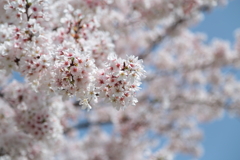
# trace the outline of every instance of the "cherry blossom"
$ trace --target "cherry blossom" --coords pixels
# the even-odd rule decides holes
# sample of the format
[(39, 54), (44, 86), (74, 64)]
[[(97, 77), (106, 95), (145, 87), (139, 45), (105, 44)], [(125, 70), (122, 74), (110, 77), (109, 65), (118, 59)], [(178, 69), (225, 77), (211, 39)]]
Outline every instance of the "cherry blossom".
[[(221, 117), (226, 112), (239, 117), (240, 112), (238, 95), (240, 88), (239, 81), (235, 75), (223, 70), (229, 67), (238, 70), (240, 57), (240, 31), (235, 32), (236, 39), (234, 45), (225, 40), (215, 39), (207, 43), (207, 36), (202, 33), (193, 33), (187, 28), (200, 22), (206, 12), (212, 10), (216, 7), (227, 4), (227, 0), (181, 0), (177, 1), (157, 0), (64, 0), (0, 0), (0, 124), (0, 160), (7, 160), (79, 160), (136, 160), (173, 160), (178, 153), (188, 154), (195, 157), (201, 156), (204, 150), (201, 146), (201, 141), (204, 134), (198, 125)], [(15, 81), (12, 73), (17, 73), (24, 78), (24, 82)]]

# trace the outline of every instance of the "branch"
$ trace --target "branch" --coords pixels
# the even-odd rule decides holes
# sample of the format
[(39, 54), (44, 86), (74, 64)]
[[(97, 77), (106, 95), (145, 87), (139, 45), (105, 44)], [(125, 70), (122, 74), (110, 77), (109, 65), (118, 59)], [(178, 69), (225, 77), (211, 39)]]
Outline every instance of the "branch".
[(31, 8), (32, 3), (29, 3), (28, 0), (26, 0), (26, 8), (25, 6), (26, 11), (26, 13), (25, 11), (27, 18), (27, 20), (28, 22), (31, 16), (30, 14), (29, 16), (29, 11), (28, 13), (30, 6)]
[(2, 147), (1, 149), (0, 147), (0, 158), (3, 156), (7, 155), (7, 154)]
[[(156, 39), (151, 42), (150, 43), (148, 47), (141, 53), (140, 54), (139, 59), (144, 59), (150, 54), (154, 47), (155, 47), (160, 43), (167, 37), (168, 37), (168, 34), (172, 32), (178, 28), (178, 26), (182, 24), (188, 20), (187, 18), (180, 18), (176, 20), (173, 24), (166, 28), (165, 33), (166, 34), (160, 35), (156, 38)], [(203, 5), (198, 8), (198, 10), (201, 12), (209, 12), (211, 9), (211, 7), (207, 5)]]
[(139, 59), (144, 59), (150, 54), (154, 47), (155, 47), (165, 39), (168, 35), (170, 33), (177, 29), (177, 27), (186, 21), (188, 19), (179, 18), (181, 19), (179, 19), (167, 28), (166, 29), (165, 34), (157, 36), (157, 38), (151, 42), (147, 48), (140, 54)]
[(71, 131), (75, 129), (79, 130), (82, 129), (86, 129), (90, 127), (95, 125), (96, 127), (96, 125), (99, 126), (110, 125), (113, 123), (109, 121), (103, 122), (97, 122), (93, 123), (88, 121), (84, 122), (80, 122), (80, 123), (76, 125), (65, 129), (64, 132), (65, 135), (69, 133)]

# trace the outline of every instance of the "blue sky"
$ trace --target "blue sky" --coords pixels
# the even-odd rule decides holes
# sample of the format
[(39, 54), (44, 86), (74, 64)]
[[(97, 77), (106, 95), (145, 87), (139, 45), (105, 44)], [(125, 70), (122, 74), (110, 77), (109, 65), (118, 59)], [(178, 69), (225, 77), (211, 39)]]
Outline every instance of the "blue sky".
[[(240, 118), (232, 117), (227, 114), (226, 113), (222, 119), (216, 120), (210, 123), (202, 124), (201, 127), (204, 132), (204, 138), (202, 143), (204, 150), (204, 155), (198, 160), (240, 160)], [(214, 38), (218, 38), (228, 40), (232, 43), (234, 42), (234, 31), (240, 27), (240, 0), (230, 0), (228, 6), (222, 7), (215, 9), (209, 13), (205, 13), (205, 19), (201, 23), (196, 26), (192, 28), (192, 31), (197, 32), (202, 32), (208, 34), (208, 42)], [(176, 157), (176, 160), (189, 160), (193, 158), (181, 155), (180, 155)]]

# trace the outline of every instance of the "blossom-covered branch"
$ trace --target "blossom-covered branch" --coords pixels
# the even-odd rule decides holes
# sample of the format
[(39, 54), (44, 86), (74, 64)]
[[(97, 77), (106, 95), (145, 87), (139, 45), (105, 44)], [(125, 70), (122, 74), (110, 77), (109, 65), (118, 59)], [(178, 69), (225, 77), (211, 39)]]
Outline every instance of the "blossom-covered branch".
[[(240, 34), (236, 31), (236, 38), (234, 46), (223, 40), (215, 40), (208, 44), (204, 35), (190, 32), (187, 28), (200, 21), (203, 16), (202, 12), (208, 11), (220, 5), (226, 4), (227, 0), (180, 0), (176, 1), (156, 0), (57, 0), (0, 0), (0, 115), (0, 159), (7, 160), (70, 160), (130, 160), (134, 159), (141, 160), (172, 160), (177, 153), (184, 153), (199, 157), (202, 153), (201, 143), (202, 133), (197, 124), (220, 117), (226, 111), (235, 115), (240, 114), (238, 93), (240, 89), (239, 80), (231, 73), (225, 73), (224, 69), (230, 66), (238, 70), (240, 57)], [(18, 72), (24, 79), (23, 83), (18, 82), (11, 77), (12, 72)], [(88, 130), (83, 137), (83, 130)], [(164, 137), (168, 141), (161, 141)]]

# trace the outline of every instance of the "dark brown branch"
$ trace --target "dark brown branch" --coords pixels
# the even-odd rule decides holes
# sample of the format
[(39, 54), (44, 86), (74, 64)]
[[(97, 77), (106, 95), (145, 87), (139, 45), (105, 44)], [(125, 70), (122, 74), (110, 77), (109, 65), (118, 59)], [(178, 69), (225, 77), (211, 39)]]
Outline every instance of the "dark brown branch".
[[(174, 32), (174, 30), (175, 30), (182, 24), (188, 20), (187, 18), (180, 18), (178, 19), (171, 25), (167, 28), (165, 29), (165, 33), (163, 35), (159, 35), (156, 39), (151, 42), (150, 43), (148, 47), (141, 53), (139, 55), (139, 59), (144, 59), (150, 54), (154, 47), (155, 47), (160, 43), (167, 37), (169, 33)], [(198, 10), (200, 11), (198, 12), (209, 12), (211, 9), (211, 7), (206, 5), (202, 5), (204, 6), (200, 6)]]
[(144, 59), (150, 54), (154, 47), (155, 47), (165, 39), (169, 33), (170, 33), (177, 29), (179, 25), (183, 24), (186, 20), (186, 19), (181, 18), (179, 19), (167, 28), (166, 29), (165, 34), (157, 36), (157, 38), (151, 42), (147, 48), (140, 54), (139, 59)]
[(150, 54), (154, 47), (155, 47), (167, 36), (163, 35), (159, 35), (155, 40), (151, 42), (149, 46), (140, 54), (139, 59), (144, 59)]
[(4, 96), (4, 95), (0, 89), (0, 97), (3, 98)]
[(95, 125), (99, 126), (110, 125), (113, 123), (109, 121), (104, 122), (100, 122), (92, 123), (88, 121), (84, 122), (81, 122), (78, 124), (72, 127), (67, 128), (64, 130), (64, 134), (66, 134), (75, 129), (79, 130), (82, 129), (86, 129), (92, 126), (97, 126)]
[(1, 149), (0, 147), (0, 157), (7, 155), (7, 154), (2, 147)]
[(30, 6), (31, 8), (32, 3), (29, 3), (28, 0), (26, 0), (26, 4), (27, 2), (25, 9), (26, 9), (26, 13), (25, 11), (27, 18), (27, 20), (28, 22), (31, 16), (30, 14), (29, 16), (29, 11), (28, 13)]

